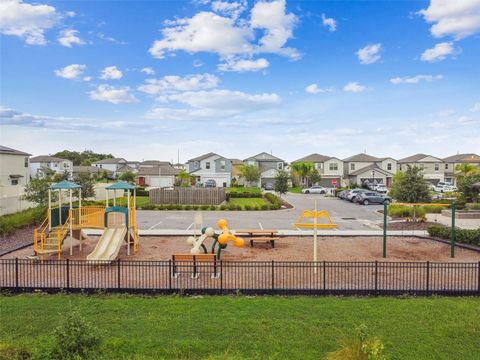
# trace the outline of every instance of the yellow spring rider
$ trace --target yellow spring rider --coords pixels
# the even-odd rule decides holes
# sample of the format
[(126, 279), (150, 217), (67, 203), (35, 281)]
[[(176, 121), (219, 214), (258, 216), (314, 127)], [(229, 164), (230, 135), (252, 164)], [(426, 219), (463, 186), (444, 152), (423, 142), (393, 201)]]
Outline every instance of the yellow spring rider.
[[(244, 247), (244, 242), (243, 238), (238, 237), (232, 234), (229, 230), (227, 221), (224, 219), (220, 219), (217, 223), (218, 228), (222, 230), (222, 233), (213, 235), (214, 241), (212, 248), (212, 253), (217, 252), (217, 259), (220, 261), (221, 251), (227, 247), (228, 241), (231, 241), (237, 247)], [(215, 249), (218, 244), (217, 251)]]

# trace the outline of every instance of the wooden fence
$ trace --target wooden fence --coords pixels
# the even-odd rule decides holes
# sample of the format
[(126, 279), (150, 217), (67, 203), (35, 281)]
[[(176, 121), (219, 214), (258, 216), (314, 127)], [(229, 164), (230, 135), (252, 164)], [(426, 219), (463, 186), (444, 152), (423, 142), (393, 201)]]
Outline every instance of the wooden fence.
[(226, 195), (225, 188), (176, 188), (174, 189), (152, 189), (149, 193), (150, 204), (173, 204), (196, 205), (216, 205), (220, 204), (226, 200)]

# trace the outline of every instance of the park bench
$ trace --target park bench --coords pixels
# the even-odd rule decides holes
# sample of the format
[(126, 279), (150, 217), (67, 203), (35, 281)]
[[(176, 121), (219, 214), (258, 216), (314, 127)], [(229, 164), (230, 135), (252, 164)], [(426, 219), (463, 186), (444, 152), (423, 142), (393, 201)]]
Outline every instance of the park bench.
[(280, 239), (278, 235), (278, 230), (250, 229), (240, 229), (235, 231), (236, 235), (248, 237), (250, 242), (250, 246), (253, 247), (255, 242), (266, 242), (270, 244), (273, 249), (275, 246), (275, 241)]
[[(179, 274), (184, 273), (191, 273), (191, 278), (198, 278), (200, 273), (205, 273), (210, 272), (204, 270), (208, 268), (208, 264), (212, 264), (211, 270), (212, 274), (212, 278), (216, 278), (220, 275), (217, 271), (217, 263), (216, 254), (173, 254), (172, 257), (172, 264), (173, 268), (172, 277), (177, 278)], [(181, 271), (186, 268), (192, 271)]]

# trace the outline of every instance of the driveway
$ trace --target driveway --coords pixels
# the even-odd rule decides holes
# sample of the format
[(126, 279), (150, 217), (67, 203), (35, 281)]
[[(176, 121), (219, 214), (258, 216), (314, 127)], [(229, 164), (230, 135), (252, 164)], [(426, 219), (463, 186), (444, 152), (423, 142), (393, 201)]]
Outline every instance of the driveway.
[[(216, 227), (217, 219), (224, 218), (228, 220), (230, 228), (255, 228), (287, 230), (295, 230), (294, 224), (304, 210), (313, 210), (316, 199), (318, 210), (328, 210), (333, 222), (337, 224), (339, 230), (367, 230), (378, 229), (377, 224), (382, 222), (383, 217), (375, 211), (384, 208), (380, 205), (362, 206), (334, 198), (326, 198), (322, 195), (308, 194), (285, 194), (284, 199), (295, 207), (294, 209), (271, 211), (202, 211), (203, 225)], [(147, 211), (137, 210), (137, 221), (140, 229), (165, 229), (188, 230), (193, 228), (193, 224), (195, 211)]]

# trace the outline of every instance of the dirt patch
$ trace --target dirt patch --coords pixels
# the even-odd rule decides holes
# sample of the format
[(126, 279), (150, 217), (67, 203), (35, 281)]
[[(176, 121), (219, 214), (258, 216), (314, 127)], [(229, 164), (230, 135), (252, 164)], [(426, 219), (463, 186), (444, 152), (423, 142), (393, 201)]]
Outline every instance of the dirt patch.
[[(443, 225), (436, 222), (415, 222), (399, 221), (397, 222), (389, 222), (388, 225), (388, 230), (427, 230), (428, 226), (434, 225), (438, 225), (442, 226)], [(381, 226), (382, 230), (383, 228), (383, 223)]]
[(5, 254), (11, 251), (33, 244), (33, 240), (34, 226), (26, 227), (27, 228), (20, 229), (9, 235), (4, 237), (0, 237), (0, 256)]
[[(480, 261), (480, 253), (468, 249), (456, 248), (456, 255), (454, 259), (450, 258), (450, 245), (427, 239), (412, 237), (389, 237), (387, 244), (387, 259), (382, 258), (382, 237), (341, 237), (330, 236), (318, 238), (318, 260), (337, 261), (415, 261), (464, 262)], [(238, 248), (230, 244), (222, 253), (222, 260), (251, 261), (311, 261), (313, 257), (313, 237), (285, 237), (276, 242), (273, 250), (269, 244), (255, 243), (255, 247), (251, 248), (246, 240), (244, 248)], [(167, 260), (171, 259), (172, 254), (189, 253), (190, 247), (186, 242), (186, 237), (141, 237), (139, 253), (135, 255), (128, 256), (126, 246), (122, 247), (119, 257), (123, 260)], [(91, 237), (85, 241), (81, 253), (77, 245), (73, 249), (73, 256), (69, 255), (69, 242), (63, 245), (62, 258), (77, 259), (85, 259), (88, 254), (92, 252), (98, 240), (98, 237)], [(29, 247), (3, 256), (2, 258), (23, 258), (33, 254), (33, 248)], [(206, 243), (208, 250), (211, 246), (212, 241), (210, 238)], [(54, 254), (51, 259), (57, 259)]]

